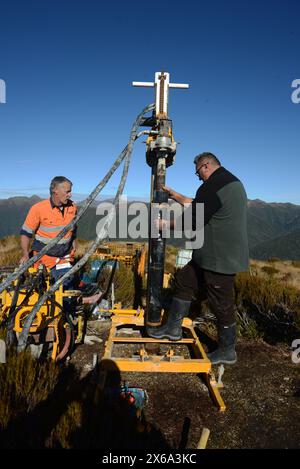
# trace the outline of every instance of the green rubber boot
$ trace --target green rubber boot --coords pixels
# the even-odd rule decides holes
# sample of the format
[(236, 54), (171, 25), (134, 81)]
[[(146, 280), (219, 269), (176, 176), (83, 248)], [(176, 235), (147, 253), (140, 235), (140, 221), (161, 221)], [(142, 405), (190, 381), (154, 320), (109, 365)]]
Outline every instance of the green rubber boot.
[(214, 352), (207, 354), (208, 359), (210, 360), (213, 365), (218, 364), (235, 364), (237, 360), (237, 356), (235, 351), (236, 335), (236, 323), (234, 323), (229, 326), (218, 326), (218, 333), (219, 341), (218, 348)]
[(158, 327), (148, 327), (147, 332), (150, 337), (158, 339), (163, 339), (165, 338), (173, 341), (182, 340), (182, 329), (181, 325), (184, 317), (188, 315), (191, 301), (182, 300), (176, 297), (173, 297), (171, 305), (166, 324), (162, 326)]

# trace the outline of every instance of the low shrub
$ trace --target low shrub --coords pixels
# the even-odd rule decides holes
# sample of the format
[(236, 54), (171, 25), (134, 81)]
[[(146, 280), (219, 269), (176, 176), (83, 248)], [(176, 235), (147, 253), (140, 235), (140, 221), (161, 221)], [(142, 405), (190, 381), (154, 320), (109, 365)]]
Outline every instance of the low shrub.
[(7, 363), (0, 365), (0, 428), (4, 429), (12, 420), (31, 411), (36, 405), (45, 400), (53, 390), (58, 380), (59, 371), (57, 365), (52, 361), (40, 363), (32, 357), (29, 351), (25, 351), (19, 354), (12, 350), (7, 351)]
[(272, 266), (264, 266), (261, 268), (262, 272), (263, 272), (270, 276), (271, 277), (280, 272), (279, 271), (279, 270), (275, 268)]
[(266, 339), (271, 340), (289, 340), (293, 337), (299, 336), (300, 330), (300, 298), (298, 289), (290, 285), (285, 284), (272, 276), (265, 277), (247, 272), (236, 275), (235, 288), (236, 302), (238, 313), (244, 320), (245, 324), (244, 331), (248, 327), (253, 329), (253, 325), (250, 321), (247, 327), (247, 318), (256, 321), (258, 332)]

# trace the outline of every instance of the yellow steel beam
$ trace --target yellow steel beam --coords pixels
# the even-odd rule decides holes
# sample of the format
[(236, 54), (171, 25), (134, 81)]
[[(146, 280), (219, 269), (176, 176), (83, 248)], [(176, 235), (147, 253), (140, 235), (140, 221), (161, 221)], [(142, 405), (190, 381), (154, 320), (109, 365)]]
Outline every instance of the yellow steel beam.
[[(144, 326), (144, 312), (142, 309), (139, 316), (120, 314), (113, 316), (110, 333), (106, 343), (103, 359), (112, 359), (121, 372), (139, 372), (176, 373), (191, 373), (204, 374), (208, 389), (215, 403), (220, 411), (225, 411), (226, 407), (219, 391), (219, 387), (212, 372), (211, 363), (207, 356), (203, 347), (194, 329), (192, 320), (188, 318), (184, 318), (182, 326), (190, 337), (177, 341), (171, 341), (164, 339), (159, 340), (150, 338), (140, 337), (124, 337), (116, 336), (117, 332), (121, 332), (123, 326), (129, 325)], [(120, 343), (126, 343), (131, 344), (138, 343), (142, 344), (151, 343), (159, 343), (174, 345), (184, 344), (192, 346), (196, 358), (186, 359), (174, 355), (172, 349), (164, 356), (153, 355), (149, 356), (144, 348), (141, 349), (139, 357), (127, 358), (113, 356), (113, 345)], [(129, 309), (130, 313), (135, 311)]]
[(112, 338), (112, 341), (118, 343), (116, 342), (123, 343), (165, 343), (175, 345), (186, 344), (190, 344), (194, 343), (194, 339), (183, 339), (176, 341), (171, 341), (167, 339), (157, 339), (141, 337), (122, 337), (118, 336)]
[(118, 315), (123, 316), (130, 316), (134, 315), (138, 316), (142, 314), (143, 316), (143, 310), (126, 309), (122, 309), (112, 308), (114, 309), (104, 310), (102, 311), (108, 311), (114, 313), (117, 317)]
[[(210, 372), (211, 364), (209, 360), (185, 359), (180, 359), (172, 358), (169, 362), (159, 356), (156, 361), (154, 355), (148, 360), (141, 360), (140, 358), (134, 359), (110, 357), (118, 367), (120, 371), (127, 372), (153, 372), (186, 373), (206, 373)], [(104, 355), (103, 359), (108, 358)]]
[(111, 319), (113, 324), (116, 326), (135, 325), (140, 326), (144, 326), (144, 319), (143, 315), (139, 314), (141, 315), (133, 316), (134, 315), (130, 316), (130, 315), (122, 317), (121, 315), (114, 316), (113, 315)]
[(205, 375), (205, 377), (208, 388), (215, 403), (221, 412), (225, 411), (226, 407), (224, 402), (221, 396), (219, 391), (219, 387), (214, 377), (215, 376), (210, 373)]

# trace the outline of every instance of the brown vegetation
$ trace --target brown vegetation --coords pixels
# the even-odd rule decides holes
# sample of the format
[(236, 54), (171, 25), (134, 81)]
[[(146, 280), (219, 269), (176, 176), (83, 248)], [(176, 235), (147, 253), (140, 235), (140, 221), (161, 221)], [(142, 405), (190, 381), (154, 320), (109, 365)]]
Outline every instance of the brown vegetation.
[(19, 261), (22, 256), (22, 251), (20, 245), (20, 236), (9, 236), (4, 238), (0, 239), (0, 266), (14, 266), (18, 265)]
[[(252, 273), (256, 273), (264, 278), (273, 275), (275, 280), (282, 281), (286, 285), (292, 286), (299, 290), (300, 290), (300, 261), (295, 261), (281, 260), (277, 258), (271, 258), (267, 261), (251, 260), (250, 266), (250, 270)], [(275, 269), (277, 270), (270, 270), (270, 268)]]
[[(20, 438), (23, 438), (23, 419), (33, 418), (33, 423), (37, 414), (42, 422), (49, 417), (48, 401), (59, 414), (50, 429), (45, 430), (46, 438), (38, 435), (38, 426), (32, 438), (26, 435), (27, 447), (37, 447), (37, 442), (33, 438), (40, 438), (40, 447), (60, 447), (65, 448), (93, 446), (93, 441), (88, 441), (96, 431), (100, 416), (105, 414), (107, 400), (96, 400), (95, 393), (96, 386), (92, 374), (87, 381), (80, 381), (76, 373), (73, 374), (69, 367), (69, 379), (62, 378), (63, 369), (51, 362), (41, 363), (32, 358), (28, 352), (18, 355), (9, 350), (6, 366), (0, 365), (0, 428), (6, 436), (7, 447), (17, 447), (17, 440), (13, 440), (16, 429), (16, 422), (20, 422)], [(290, 341), (292, 336), (299, 337), (300, 325), (300, 271), (298, 261), (288, 262), (273, 258), (266, 262), (252, 260), (250, 272), (237, 275), (235, 289), (239, 329), (240, 337), (251, 339), (261, 338), (272, 343)], [(114, 279), (116, 302), (121, 302), (123, 308), (133, 307), (135, 293), (135, 281), (133, 269), (120, 264)], [(0, 266), (17, 264), (21, 254), (18, 237), (11, 236), (0, 241)], [(171, 246), (167, 250), (165, 269), (168, 272), (174, 273), (177, 249)], [(91, 243), (80, 240), (77, 254), (82, 255)], [(108, 414), (103, 429), (107, 429), (107, 422), (114, 418), (118, 422), (119, 414)], [(90, 434), (85, 434), (85, 423), (93, 423)], [(63, 382), (62, 389), (56, 390), (60, 382)], [(152, 389), (150, 375), (148, 387)], [(98, 415), (94, 412), (97, 406)], [(165, 443), (160, 439), (160, 445)], [(110, 276), (107, 271), (106, 279)], [(123, 408), (117, 412), (124, 412)]]
[(39, 403), (46, 399), (53, 390), (58, 380), (58, 367), (51, 361), (40, 363), (33, 358), (28, 350), (20, 354), (11, 350), (7, 355), (7, 361), (6, 365), (0, 365), (0, 428), (4, 429), (10, 421), (33, 410)]

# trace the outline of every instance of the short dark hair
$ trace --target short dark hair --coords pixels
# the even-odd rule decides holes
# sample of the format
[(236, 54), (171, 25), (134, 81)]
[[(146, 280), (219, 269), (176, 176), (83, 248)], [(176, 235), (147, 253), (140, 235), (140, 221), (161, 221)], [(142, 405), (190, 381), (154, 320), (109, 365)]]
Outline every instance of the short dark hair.
[(205, 158), (207, 159), (215, 165), (221, 166), (221, 164), (218, 158), (213, 154), (209, 152), (204, 152), (198, 155), (194, 158), (194, 164), (198, 164), (198, 162)]
[(67, 178), (63, 176), (56, 176), (51, 180), (50, 187), (50, 194), (52, 195), (55, 188), (60, 184), (66, 182), (71, 184), (72, 187), (73, 183)]

